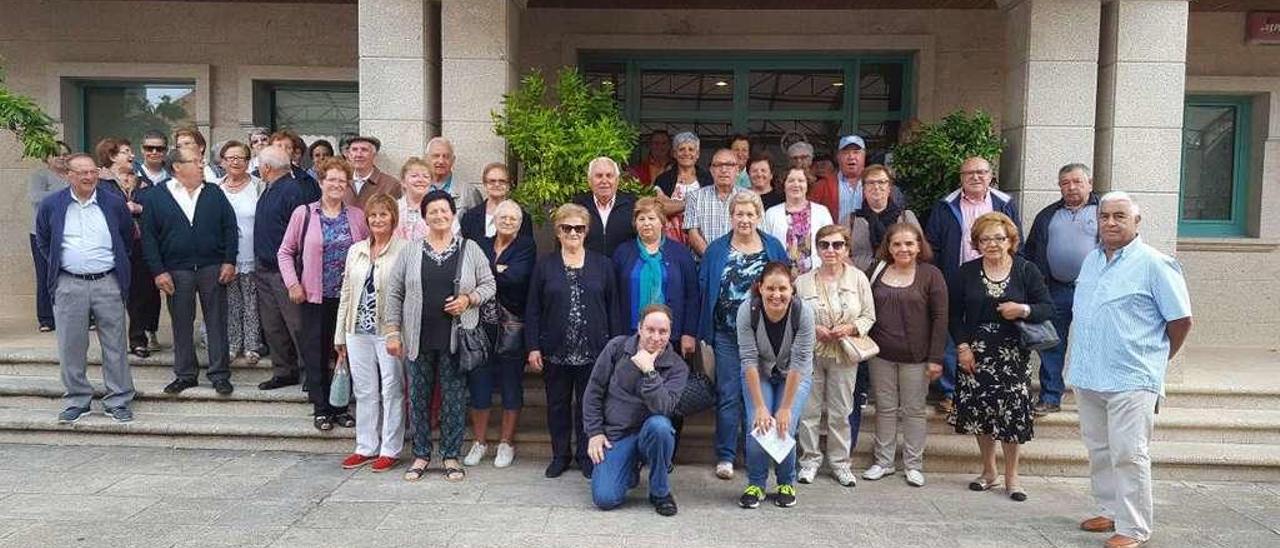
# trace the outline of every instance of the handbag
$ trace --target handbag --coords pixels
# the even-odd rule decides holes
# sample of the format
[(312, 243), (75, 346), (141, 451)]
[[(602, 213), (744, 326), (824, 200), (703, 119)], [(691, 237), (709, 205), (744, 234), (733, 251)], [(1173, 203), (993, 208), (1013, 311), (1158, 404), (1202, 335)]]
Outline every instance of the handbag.
[(676, 412), (677, 416), (688, 416), (696, 414), (716, 406), (718, 399), (718, 394), (715, 384), (701, 367), (689, 367), (686, 384), (677, 403)]
[(880, 349), (877, 343), (868, 336), (849, 336), (840, 338), (840, 345), (842, 349), (852, 362), (856, 364), (870, 359), (878, 355)]
[[(484, 330), (479, 324), (472, 328), (465, 328), (461, 326), (460, 316), (454, 319), (454, 326), (457, 343), (456, 356), (460, 372), (468, 373), (486, 365), (489, 361), (490, 347), (490, 341)], [(466, 258), (465, 251), (469, 240), (461, 239), (458, 261), (454, 281), (454, 294), (459, 293), (461, 271)]]
[(334, 407), (343, 408), (347, 407), (350, 402), (351, 386), (351, 377), (348, 362), (344, 359), (338, 362), (331, 383), (328, 397), (330, 405)]
[(1019, 320), (1013, 322), (1020, 332), (1020, 341), (1023, 347), (1028, 350), (1041, 351), (1050, 349), (1059, 345), (1061, 341), (1059, 335), (1051, 321), (1029, 322)]

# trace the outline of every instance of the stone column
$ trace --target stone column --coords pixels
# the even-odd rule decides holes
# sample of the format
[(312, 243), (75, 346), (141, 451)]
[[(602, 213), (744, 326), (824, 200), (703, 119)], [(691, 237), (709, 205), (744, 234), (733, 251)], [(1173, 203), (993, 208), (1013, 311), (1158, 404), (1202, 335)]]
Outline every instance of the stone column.
[(489, 162), (506, 160), (506, 142), (493, 133), (491, 112), (500, 109), (503, 95), (518, 83), (517, 62), (519, 25), (525, 6), (525, 0), (442, 0), (441, 11), (441, 133), (453, 142), (457, 159), (454, 169), (456, 183), (465, 183), (479, 190), (480, 170)]
[(1094, 154), (1094, 132), (1100, 9), (1098, 0), (1002, 0), (999, 5), (1005, 13), (1007, 68), (1004, 112), (1001, 125), (1007, 147), (1000, 164), (1000, 186), (1002, 190), (1016, 192), (1021, 196), (1020, 208), (1024, 228), (1028, 230), (1036, 214), (1044, 207), (1060, 198), (1057, 182), (1057, 169), (1066, 164), (1076, 162), (1092, 165)]
[(439, 31), (437, 13), (430, 0), (380, 0), (359, 2), (358, 15), (360, 118), (360, 133), (380, 138), (383, 145), (377, 163), (384, 171), (398, 175), (400, 166), (408, 156), (423, 156), (428, 137), (439, 133), (438, 94), (439, 56), (437, 36)]
[(1181, 174), (1181, 147), (1185, 85), (1188, 2), (1184, 0), (1103, 0), (1102, 24), (1097, 103), (1096, 178), (1100, 190), (1123, 190), (1132, 194), (1142, 207), (1141, 234), (1145, 242), (1171, 255), (1175, 251)]

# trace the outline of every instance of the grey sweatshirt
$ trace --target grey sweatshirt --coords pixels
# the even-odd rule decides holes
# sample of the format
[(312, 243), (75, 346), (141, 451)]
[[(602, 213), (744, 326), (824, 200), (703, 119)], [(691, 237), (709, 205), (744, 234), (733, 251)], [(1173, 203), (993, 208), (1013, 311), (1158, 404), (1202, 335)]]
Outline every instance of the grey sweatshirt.
[(584, 392), (582, 413), (585, 434), (588, 438), (603, 433), (611, 442), (638, 432), (647, 418), (653, 415), (670, 416), (674, 411), (687, 382), (688, 368), (682, 358), (669, 347), (659, 354), (655, 361), (656, 376), (645, 376), (631, 360), (637, 349), (638, 335), (616, 336), (609, 341), (597, 359)]

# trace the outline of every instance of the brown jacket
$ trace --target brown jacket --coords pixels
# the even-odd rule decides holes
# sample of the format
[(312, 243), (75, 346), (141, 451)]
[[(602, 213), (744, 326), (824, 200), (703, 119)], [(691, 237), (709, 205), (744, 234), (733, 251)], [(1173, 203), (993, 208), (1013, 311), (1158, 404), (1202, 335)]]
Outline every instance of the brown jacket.
[(368, 200), (376, 194), (386, 194), (394, 198), (399, 198), (402, 194), (401, 182), (394, 177), (381, 171), (375, 166), (373, 171), (357, 195), (354, 189), (354, 179), (347, 191), (344, 201), (347, 205), (353, 205), (363, 210)]

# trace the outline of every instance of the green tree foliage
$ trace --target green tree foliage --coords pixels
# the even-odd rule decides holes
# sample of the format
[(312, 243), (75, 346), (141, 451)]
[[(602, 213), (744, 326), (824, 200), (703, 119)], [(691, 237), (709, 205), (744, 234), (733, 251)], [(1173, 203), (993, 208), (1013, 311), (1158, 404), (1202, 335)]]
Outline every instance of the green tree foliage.
[(971, 115), (961, 109), (932, 124), (923, 124), (910, 140), (894, 147), (893, 162), (899, 178), (909, 190), (910, 207), (919, 213), (930, 209), (936, 201), (958, 187), (960, 167), (966, 158), (977, 156), (987, 159), (995, 168), (1004, 146), (1003, 140), (995, 131), (991, 116), (981, 111), (976, 111)]
[[(569, 201), (575, 195), (589, 190), (586, 174), (587, 165), (594, 158), (607, 155), (623, 166), (637, 144), (637, 130), (624, 119), (614, 99), (612, 85), (590, 86), (576, 68), (566, 67), (559, 72), (555, 98), (548, 97), (546, 80), (538, 70), (525, 74), (516, 90), (504, 96), (503, 111), (492, 113), (495, 133), (505, 139), (521, 170), (519, 183), (513, 192), (513, 199), (523, 206), (539, 224), (544, 222), (553, 208)], [(651, 193), (651, 189), (644, 188), (624, 173), (620, 186), (622, 191), (639, 195)]]
[(24, 157), (42, 159), (57, 153), (56, 134), (52, 118), (43, 112), (35, 102), (29, 97), (12, 92), (4, 82), (3, 70), (0, 70), (0, 126), (14, 134), (22, 146)]

